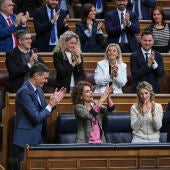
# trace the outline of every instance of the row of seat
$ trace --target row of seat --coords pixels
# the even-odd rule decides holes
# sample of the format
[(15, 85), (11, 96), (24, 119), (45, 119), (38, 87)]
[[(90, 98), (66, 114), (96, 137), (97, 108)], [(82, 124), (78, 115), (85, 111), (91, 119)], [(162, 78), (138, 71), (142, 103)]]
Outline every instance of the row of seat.
[[(70, 30), (73, 30), (71, 31), (75, 32), (76, 22), (80, 21), (80, 18), (70, 18), (68, 22), (68, 23)], [(138, 36), (141, 35), (142, 31), (143, 32), (145, 28), (151, 24), (151, 20), (141, 20), (139, 21), (140, 25), (140, 32)], [(28, 23), (27, 21), (27, 26), (29, 30), (33, 33), (35, 33), (35, 30), (33, 22), (33, 18), (29, 18)], [(103, 31), (104, 35), (107, 35), (105, 28), (105, 26), (103, 26)], [(97, 19), (97, 21), (102, 21), (104, 24), (105, 20), (103, 19)], [(167, 20), (167, 23), (170, 23), (170, 17), (169, 15), (169, 20)], [(169, 10), (170, 12), (170, 9)]]

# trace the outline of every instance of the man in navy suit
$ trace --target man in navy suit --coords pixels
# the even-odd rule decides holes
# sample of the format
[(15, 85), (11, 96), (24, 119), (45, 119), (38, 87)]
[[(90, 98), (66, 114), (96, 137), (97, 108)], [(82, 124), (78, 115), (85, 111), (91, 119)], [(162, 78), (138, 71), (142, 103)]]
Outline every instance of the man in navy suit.
[(59, 9), (59, 0), (46, 0), (46, 5), (36, 9), (33, 14), (34, 21), (33, 19), (33, 21), (35, 29), (36, 34), (36, 38), (35, 45), (37, 47), (39, 51), (45, 51), (43, 52), (53, 51), (54, 48), (58, 42), (58, 40), (61, 34), (65, 32), (65, 31), (69, 29), (68, 26), (67, 22), (69, 16), (63, 10)]
[(150, 83), (153, 87), (155, 93), (160, 93), (160, 88), (158, 80), (158, 78), (162, 77), (164, 74), (164, 68), (163, 59), (160, 53), (152, 49), (152, 47), (154, 43), (154, 39), (152, 33), (148, 31), (144, 31), (141, 36), (141, 49), (140, 49), (135, 52), (131, 54), (130, 59), (130, 67), (132, 78), (132, 87), (131, 91), (134, 93), (136, 93), (136, 88), (139, 82), (146, 81)]
[(150, 18), (150, 8), (154, 8), (156, 5), (156, 0), (128, 0), (128, 4), (127, 7), (130, 11), (131, 10), (136, 13), (136, 14), (140, 20), (149, 20)]
[(121, 48), (122, 52), (133, 52), (137, 50), (138, 46), (137, 40), (135, 36), (135, 34), (137, 34), (140, 32), (139, 21), (136, 15), (131, 11), (126, 9), (126, 8), (128, 1), (129, 0), (115, 0), (115, 2), (117, 9), (106, 13), (105, 22), (106, 31), (108, 36), (107, 37), (107, 45), (109, 45), (111, 43), (119, 43), (119, 44)]
[(18, 15), (13, 14), (14, 5), (12, 1), (13, 0), (0, 0), (0, 52), (6, 52), (13, 49), (17, 44), (16, 36), (15, 33), (18, 29), (22, 29), (26, 27), (26, 23), (29, 17), (29, 13), (27, 11), (25, 15), (23, 13), (19, 13)]
[(32, 145), (37, 144), (46, 143), (47, 139), (46, 118), (51, 115), (53, 109), (57, 104), (59, 102), (62, 100), (66, 92), (66, 88), (62, 88), (58, 91), (55, 91), (51, 96), (49, 101), (47, 105), (44, 94), (41, 88), (43, 87), (44, 83), (47, 83), (49, 74), (49, 70), (47, 66), (41, 63), (37, 62), (31, 67), (29, 80), (25, 82), (21, 88), (17, 91), (15, 103), (16, 109), (16, 121), (14, 133), (13, 144), (14, 153), (14, 157), (18, 158), (19, 161), (22, 161), (24, 158), (24, 148), (26, 144)]

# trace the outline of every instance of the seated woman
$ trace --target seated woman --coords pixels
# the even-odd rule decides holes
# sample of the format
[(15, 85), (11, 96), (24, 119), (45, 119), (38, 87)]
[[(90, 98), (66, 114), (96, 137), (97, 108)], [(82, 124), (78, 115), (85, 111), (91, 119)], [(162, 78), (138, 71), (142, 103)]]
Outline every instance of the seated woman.
[(63, 87), (67, 88), (67, 92), (71, 92), (73, 88), (78, 82), (80, 79), (81, 81), (83, 70), (83, 61), (81, 56), (80, 43), (78, 35), (71, 31), (67, 31), (59, 37), (58, 45), (55, 47), (53, 57), (53, 63), (57, 73), (56, 80), (56, 87), (59, 88)]
[[(106, 89), (97, 102), (93, 102), (93, 93), (91, 89), (91, 84), (88, 82), (82, 81), (81, 80), (73, 90), (72, 95), (72, 101), (74, 105), (74, 109), (77, 120), (77, 130), (76, 143), (105, 143), (106, 141), (104, 133), (102, 127), (102, 122), (101, 113), (105, 114), (108, 112), (114, 111), (115, 108), (113, 103), (110, 97), (110, 95), (112, 92), (112, 87), (107, 86)], [(107, 105), (108, 103), (107, 109), (106, 107), (102, 105), (105, 100), (107, 100)]]
[(144, 81), (144, 82), (139, 83), (137, 87), (137, 103), (132, 105), (130, 113), (131, 113), (131, 127), (133, 131), (133, 136), (132, 143), (136, 143), (155, 142), (159, 142), (160, 134), (160, 133), (159, 129), (162, 127), (162, 123), (163, 111), (161, 104), (155, 103), (155, 96), (152, 85), (147, 82)]
[(94, 93), (102, 93), (105, 91), (107, 84), (114, 84), (114, 88), (113, 93), (123, 93), (122, 88), (126, 83), (127, 81), (127, 71), (126, 69), (127, 67), (125, 63), (123, 63), (122, 59), (122, 55), (121, 50), (118, 44), (109, 44), (106, 49), (105, 54), (105, 59), (97, 63), (97, 67), (95, 71), (94, 78), (96, 85), (96, 87)]
[(85, 52), (103, 52), (102, 46), (104, 49), (104, 38), (102, 30), (103, 23), (101, 22), (97, 22), (95, 19), (96, 14), (96, 10), (94, 6), (92, 4), (88, 3), (83, 5), (81, 13), (81, 21), (76, 23), (76, 32), (80, 39), (82, 51)]
[(163, 11), (162, 8), (158, 7), (157, 7), (153, 9), (151, 13), (152, 24), (145, 29), (148, 30), (152, 32), (154, 37), (154, 44), (153, 49), (161, 53), (166, 53), (170, 52), (170, 24), (166, 23), (165, 20), (165, 16)]

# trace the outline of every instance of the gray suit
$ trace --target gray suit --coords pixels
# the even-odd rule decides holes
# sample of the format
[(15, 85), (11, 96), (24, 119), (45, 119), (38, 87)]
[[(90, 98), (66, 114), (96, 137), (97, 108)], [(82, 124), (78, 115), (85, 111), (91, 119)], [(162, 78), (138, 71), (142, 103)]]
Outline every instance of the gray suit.
[[(100, 112), (96, 113), (92, 108), (89, 112), (83, 104), (76, 104), (74, 110), (75, 110), (75, 114), (77, 119), (77, 130), (76, 143), (88, 143), (89, 141), (90, 136), (92, 127), (92, 120), (95, 116), (96, 114), (96, 118), (98, 121), (99, 127), (100, 127), (102, 143), (106, 143), (106, 141), (103, 129), (102, 128), (102, 122), (101, 113), (105, 114), (108, 113), (109, 110), (104, 106), (101, 107)], [(93, 102), (92, 104), (94, 105), (95, 103)], [(114, 108), (111, 109), (114, 110)]]

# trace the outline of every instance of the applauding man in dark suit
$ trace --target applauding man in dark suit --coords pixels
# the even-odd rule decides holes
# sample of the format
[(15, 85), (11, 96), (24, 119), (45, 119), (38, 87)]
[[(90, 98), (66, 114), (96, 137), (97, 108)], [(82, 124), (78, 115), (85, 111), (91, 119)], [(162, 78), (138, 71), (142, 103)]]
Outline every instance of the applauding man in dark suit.
[(58, 92), (57, 89), (51, 96), (47, 105), (44, 94), (41, 88), (43, 87), (44, 83), (47, 83), (49, 74), (49, 70), (47, 66), (41, 63), (36, 62), (32, 67), (31, 67), (29, 80), (25, 82), (21, 88), (18, 91), (16, 95), (16, 99), (15, 103), (16, 109), (16, 123), (14, 133), (13, 145), (14, 151), (14, 157), (18, 158), (21, 162), (24, 158), (24, 148), (26, 144), (30, 144), (29, 145), (45, 143), (47, 139), (46, 118), (51, 115), (51, 112), (56, 105), (62, 100), (65, 94), (66, 90), (65, 88), (61, 88)]
[(105, 20), (105, 24), (107, 35), (107, 45), (109, 45), (111, 43), (119, 43), (122, 52), (134, 52), (138, 47), (137, 38), (136, 40), (135, 34), (137, 34), (140, 32), (139, 21), (136, 15), (131, 11), (126, 9), (126, 8), (128, 1), (129, 0), (115, 0), (115, 2), (117, 9), (109, 12), (106, 15)]
[(154, 43), (154, 39), (152, 33), (148, 31), (144, 31), (141, 36), (141, 49), (140, 49), (133, 53), (132, 54), (130, 57), (130, 67), (133, 80), (132, 87), (132, 92), (136, 92), (136, 88), (139, 82), (146, 81), (150, 83), (153, 86), (154, 92), (159, 93), (160, 93), (160, 87), (159, 85), (158, 78), (162, 77), (164, 74), (164, 70), (163, 59), (160, 53), (158, 52), (153, 50), (152, 47)]
[(34, 12), (33, 16), (34, 20), (33, 20), (36, 33), (36, 47), (37, 47), (39, 51), (45, 51), (45, 52), (49, 51), (53, 51), (53, 48), (57, 45), (60, 35), (64, 33), (67, 29), (68, 31), (68, 26), (67, 22), (69, 18), (69, 17), (63, 10), (59, 9), (59, 0), (46, 0), (46, 5), (36, 9)]

